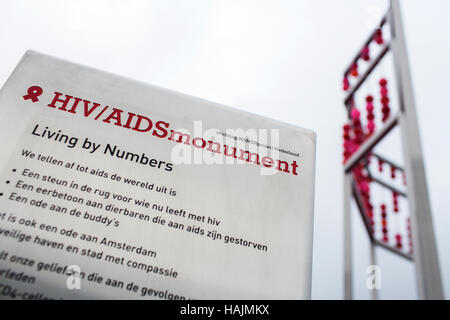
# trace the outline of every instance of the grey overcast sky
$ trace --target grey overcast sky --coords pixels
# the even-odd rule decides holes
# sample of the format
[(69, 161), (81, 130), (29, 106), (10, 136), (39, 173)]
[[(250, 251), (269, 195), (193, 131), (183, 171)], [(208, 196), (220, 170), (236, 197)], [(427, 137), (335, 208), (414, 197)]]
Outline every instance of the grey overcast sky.
[[(25, 51), (30, 49), (206, 99), (311, 129), (318, 133), (312, 297), (316, 299), (341, 299), (343, 290), (342, 243), (342, 204), (341, 127), (345, 120), (341, 90), (342, 72), (368, 35), (373, 22), (387, 7), (387, 0), (185, 0), (44, 0), (38, 1), (2, 0), (0, 14), (0, 38), (3, 48), (0, 61), (0, 83), (4, 83)], [(449, 184), (450, 58), (450, 0), (401, 0), (402, 6), (427, 173), (445, 292), (450, 295), (450, 209)], [(388, 253), (378, 251), (378, 262), (382, 269), (381, 298), (416, 298), (413, 266)], [(354, 211), (355, 297), (362, 299), (370, 298), (365, 285), (367, 267), (369, 263), (368, 242), (359, 218)], [(379, 75), (389, 74), (389, 67), (384, 67)]]

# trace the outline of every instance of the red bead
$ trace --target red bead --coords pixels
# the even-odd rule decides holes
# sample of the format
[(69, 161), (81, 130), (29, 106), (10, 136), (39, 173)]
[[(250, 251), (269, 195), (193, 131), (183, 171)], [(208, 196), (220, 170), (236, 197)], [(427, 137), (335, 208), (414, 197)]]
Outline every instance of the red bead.
[(373, 39), (376, 43), (381, 45), (382, 44), (384, 43), (383, 34), (382, 36), (382, 31), (381, 29), (377, 29), (374, 34)]
[(361, 54), (361, 58), (366, 61), (369, 61), (370, 59), (369, 48), (370, 47), (366, 46), (362, 49)]
[(370, 191), (368, 183), (364, 181), (362, 181), (360, 185), (360, 188), (363, 193), (368, 193)]
[(346, 91), (349, 89), (350, 85), (349, 81), (347, 77), (344, 77), (343, 82), (343, 90)]
[(353, 77), (358, 77), (359, 75), (358, 70), (358, 66), (356, 62), (354, 63), (353, 63), (351, 67), (351, 71), (350, 72)]
[(380, 86), (385, 87), (387, 84), (387, 80), (385, 78), (381, 78), (379, 82)]
[(360, 118), (360, 113), (358, 109), (354, 108), (353, 108), (351, 112), (351, 116), (353, 120), (356, 120)]
[(396, 168), (395, 167), (391, 167), (391, 177), (393, 180), (396, 176)]
[(378, 160), (378, 166), (379, 172), (383, 172), (383, 162), (384, 164), (383, 160), (379, 159)]

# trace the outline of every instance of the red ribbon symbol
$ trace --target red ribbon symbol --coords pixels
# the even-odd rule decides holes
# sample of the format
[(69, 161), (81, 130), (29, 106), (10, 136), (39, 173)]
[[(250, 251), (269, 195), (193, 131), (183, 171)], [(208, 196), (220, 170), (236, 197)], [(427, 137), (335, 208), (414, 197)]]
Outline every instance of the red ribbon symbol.
[(41, 95), (43, 93), (43, 89), (41, 87), (37, 86), (32, 86), (28, 88), (27, 92), (28, 94), (23, 96), (24, 100), (28, 100), (30, 99), (34, 102), (40, 101), (39, 100), (37, 97)]

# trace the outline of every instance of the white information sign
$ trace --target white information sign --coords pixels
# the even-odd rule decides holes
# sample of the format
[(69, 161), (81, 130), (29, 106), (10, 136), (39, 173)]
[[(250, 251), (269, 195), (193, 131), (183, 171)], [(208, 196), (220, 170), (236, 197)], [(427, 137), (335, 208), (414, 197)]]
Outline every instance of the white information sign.
[(306, 299), (310, 297), (315, 159), (315, 134), (311, 131), (178, 93), (29, 51), (24, 56), (0, 92), (0, 299), (7, 299), (274, 299)]

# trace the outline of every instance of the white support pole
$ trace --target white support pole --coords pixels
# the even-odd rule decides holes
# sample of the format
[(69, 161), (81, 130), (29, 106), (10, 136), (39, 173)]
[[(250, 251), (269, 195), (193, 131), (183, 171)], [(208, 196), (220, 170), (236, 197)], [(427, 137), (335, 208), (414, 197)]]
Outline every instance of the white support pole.
[(353, 296), (352, 295), (352, 257), (351, 250), (352, 252), (351, 235), (351, 221), (350, 202), (352, 193), (351, 190), (351, 173), (344, 173), (344, 218), (343, 220), (344, 224), (343, 228), (344, 236), (344, 299), (351, 300)]
[(399, 122), (401, 129), (404, 153), (406, 178), (407, 182), (409, 206), (411, 222), (415, 265), (419, 299), (443, 299), (444, 297), (434, 233), (424, 165), (414, 98), (408, 59), (400, 9), (399, 0), (391, 0), (391, 9), (390, 22), (392, 38), (392, 47), (401, 109)]
[[(376, 246), (374, 242), (372, 241), (370, 241), (370, 265), (373, 266), (377, 266), (376, 257), (376, 251), (375, 253)], [(373, 300), (377, 300), (378, 298), (378, 289), (376, 288), (372, 288), (371, 290), (370, 288), (371, 298)], [(378, 278), (377, 281), (379, 280)], [(377, 276), (379, 276), (378, 274)]]

